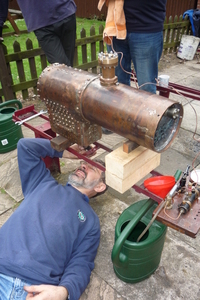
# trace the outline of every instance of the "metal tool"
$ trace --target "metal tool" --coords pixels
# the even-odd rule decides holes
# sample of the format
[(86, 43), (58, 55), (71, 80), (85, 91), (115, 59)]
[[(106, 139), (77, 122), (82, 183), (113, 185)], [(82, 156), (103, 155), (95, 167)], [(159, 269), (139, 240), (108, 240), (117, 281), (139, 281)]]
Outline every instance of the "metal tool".
[(192, 206), (192, 205), (197, 198), (198, 198), (199, 194), (199, 189), (194, 188), (192, 191), (192, 192), (189, 193), (178, 207), (178, 209), (181, 215), (184, 214), (185, 214), (190, 211), (190, 210)]
[(188, 165), (185, 171), (184, 173), (183, 171), (183, 175), (180, 181), (180, 186), (182, 192), (183, 190), (183, 189), (186, 185), (187, 177), (189, 176), (189, 172), (190, 166)]
[(181, 179), (182, 179), (184, 175), (186, 175), (189, 171), (190, 166), (187, 166), (186, 170), (187, 171), (183, 172), (183, 175), (179, 177), (177, 181), (170, 191), (168, 193), (166, 196), (164, 201), (160, 204), (158, 209), (157, 211), (149, 223), (144, 230), (140, 235), (137, 240), (138, 243), (140, 240), (150, 227), (153, 223), (160, 212), (164, 207), (165, 206), (169, 208), (171, 208), (172, 202), (172, 198), (175, 194), (177, 190), (180, 186)]
[(40, 115), (43, 114), (47, 113), (47, 109), (45, 112), (45, 110), (41, 110), (40, 112), (27, 118), (20, 121), (16, 121), (15, 124), (22, 125), (23, 123), (28, 121), (34, 118), (35, 118)]

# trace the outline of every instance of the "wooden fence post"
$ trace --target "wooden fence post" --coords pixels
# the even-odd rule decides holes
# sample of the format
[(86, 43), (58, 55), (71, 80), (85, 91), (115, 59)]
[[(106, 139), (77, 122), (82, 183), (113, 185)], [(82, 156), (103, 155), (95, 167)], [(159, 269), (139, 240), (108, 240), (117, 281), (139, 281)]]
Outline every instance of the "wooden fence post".
[[(95, 41), (91, 43), (91, 59), (92, 61), (96, 60), (96, 43)], [(90, 36), (95, 36), (95, 28), (93, 25), (90, 29)], [(92, 73), (97, 74), (97, 66), (93, 67), (92, 68)]]
[[(0, 59), (1, 63), (0, 74), (0, 79), (2, 87), (3, 93), (5, 100), (5, 101), (14, 99), (15, 97), (15, 95), (12, 89), (12, 78), (11, 74), (9, 74), (5, 58), (4, 52), (4, 48), (5, 46), (0, 42)], [(1, 96), (0, 98), (0, 102), (3, 102)], [(5, 47), (5, 52), (6, 52), (6, 48)]]
[[(20, 83), (26, 82), (26, 78), (24, 68), (23, 61), (22, 59), (18, 59), (16, 62), (18, 72)], [(21, 47), (19, 42), (17, 41), (16, 40), (13, 44), (14, 52), (16, 53), (20, 53), (21, 51)], [(22, 89), (22, 93), (23, 99), (29, 98), (28, 97), (28, 90), (29, 89), (26, 88)]]

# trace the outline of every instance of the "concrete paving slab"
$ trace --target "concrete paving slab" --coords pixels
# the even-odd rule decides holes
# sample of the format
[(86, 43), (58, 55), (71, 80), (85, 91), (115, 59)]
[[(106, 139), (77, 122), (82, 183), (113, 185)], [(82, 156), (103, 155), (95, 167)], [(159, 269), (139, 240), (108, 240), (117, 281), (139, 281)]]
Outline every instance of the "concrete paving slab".
[(119, 147), (120, 143), (127, 139), (125, 139), (125, 138), (115, 133), (111, 134), (108, 135), (102, 134), (102, 137), (100, 141), (104, 146), (111, 147), (111, 149), (116, 149), (114, 148)]
[(193, 100), (188, 97), (186, 97), (180, 94), (170, 93), (169, 98), (170, 99), (178, 102), (182, 104), (183, 106), (193, 101)]
[(178, 81), (175, 83), (181, 84), (179, 85), (190, 87), (190, 88), (199, 90), (200, 86), (200, 78), (199, 73), (200, 69), (197, 74), (193, 74), (192, 76), (189, 76)]
[[(99, 216), (101, 221), (101, 239), (97, 257), (95, 261), (95, 268), (94, 272), (101, 278), (104, 278), (109, 285), (118, 293), (128, 300), (137, 299), (145, 300), (160, 299), (183, 299), (190, 288), (190, 299), (197, 300), (200, 295), (200, 290), (197, 283), (200, 277), (200, 271), (199, 252), (191, 241), (195, 241), (198, 248), (199, 238), (195, 240), (180, 234), (174, 235), (175, 230), (170, 229), (168, 230), (161, 258), (160, 264), (156, 271), (149, 278), (137, 283), (129, 284), (122, 281), (115, 275), (113, 268), (113, 264), (111, 260), (111, 254), (114, 243), (114, 233), (117, 220), (119, 216), (118, 212), (127, 206), (117, 199), (111, 200), (106, 196), (105, 201), (101, 202), (101, 211), (98, 210), (100, 204), (93, 202), (92, 206)], [(181, 241), (183, 236), (185, 240)], [(106, 209), (102, 207), (106, 205)]]
[[(98, 300), (106, 299), (113, 300), (125, 300), (127, 299), (117, 293), (117, 291), (110, 286), (107, 282), (93, 272), (91, 276), (91, 279), (89, 284), (85, 291), (80, 298), (80, 300), (89, 300), (93, 299)], [(92, 296), (94, 298), (91, 298), (91, 294)]]
[(0, 215), (7, 211), (15, 205), (16, 203), (6, 192), (5, 190), (1, 188), (0, 191)]
[[(129, 284), (122, 281), (115, 274), (113, 268), (113, 264), (111, 260), (111, 254), (114, 243), (114, 234), (116, 223), (121, 213), (130, 205), (142, 199), (147, 199), (145, 195), (136, 193), (134, 189), (130, 189), (122, 195), (109, 188), (105, 194), (98, 196), (89, 202), (98, 215), (100, 220), (101, 228), (101, 237), (100, 244), (95, 262), (95, 268), (92, 273), (90, 283), (80, 299), (85, 300), (101, 299), (108, 300), (130, 300), (134, 299), (145, 300), (181, 300), (187, 298), (191, 300), (200, 300), (200, 290), (199, 286), (200, 272), (199, 250), (200, 234), (194, 239), (169, 228), (168, 229), (159, 267), (149, 278), (140, 282), (133, 284)], [(170, 148), (161, 154), (161, 164), (156, 170), (162, 174), (173, 175), (177, 169), (184, 170), (188, 164), (191, 165), (199, 152), (199, 141), (193, 139), (194, 126), (195, 122), (193, 114), (186, 101), (182, 100), (184, 105), (185, 116), (178, 134)], [(18, 152), (15, 150), (0, 156), (0, 187), (4, 189), (0, 193), (0, 227), (7, 220), (23, 197), (21, 189), (16, 156)], [(191, 86), (200, 89), (199, 80), (200, 75), (199, 71), (200, 65), (193, 61), (174, 66), (162, 71), (162, 74), (170, 74), (170, 81), (179, 83), (183, 80)], [(61, 173), (54, 176), (62, 185), (66, 183), (69, 172), (75, 169), (79, 163), (79, 160), (66, 160), (60, 159)], [(100, 142), (113, 149), (118, 148), (125, 139), (116, 134), (106, 135), (103, 134)], [(34, 137), (34, 133), (30, 130), (22, 126), (23, 133), (25, 137)], [(106, 152), (98, 149), (97, 157), (105, 158)], [(41, 124), (41, 117), (31, 121), (34, 126)], [(194, 100), (195, 109), (199, 115), (200, 102)], [(195, 164), (200, 163), (200, 157), (196, 157)], [(200, 134), (198, 126), (198, 139)]]
[(169, 81), (174, 83), (183, 84), (182, 82), (187, 80), (189, 81), (187, 86), (190, 87), (200, 89), (200, 86), (197, 79), (195, 79), (199, 77), (200, 65), (196, 60), (191, 60), (193, 61), (180, 61), (179, 64), (177, 64), (168, 68), (164, 69), (166, 70), (159, 71), (159, 75), (164, 74), (169, 75), (170, 77)]
[(13, 158), (5, 164), (1, 165), (0, 170), (0, 186), (14, 199), (18, 202), (22, 200), (24, 198), (22, 192), (21, 188), (21, 184), (18, 167), (17, 158), (15, 158), (17, 157)]
[(199, 102), (197, 105), (194, 101), (184, 106), (184, 114), (183, 119), (181, 125), (182, 128), (186, 130), (189, 130), (198, 134), (200, 134), (200, 127), (199, 123), (200, 119), (200, 107)]
[(24, 137), (29, 138), (34, 138), (35, 136), (33, 131), (28, 128), (24, 126), (22, 126), (22, 132)]
[(12, 158), (16, 157), (17, 155), (17, 149), (4, 153), (1, 153), (0, 156), (0, 165), (8, 161)]
[[(196, 106), (200, 106), (200, 101), (196, 101), (194, 100), (193, 102)], [(198, 115), (199, 117), (199, 114)]]
[(187, 72), (185, 72), (185, 65), (183, 64), (178, 64), (180, 65), (176, 65), (169, 68), (163, 72), (164, 71), (160, 72), (159, 71), (159, 75), (165, 74), (170, 76), (169, 81), (175, 83), (181, 84), (180, 82), (183, 80), (187, 79), (189, 76), (193, 76), (194, 73), (196, 73), (196, 70), (191, 70), (187, 68)]
[[(198, 135), (197, 134), (194, 140), (194, 136), (193, 132), (189, 131), (187, 131), (181, 128), (178, 133), (172, 144), (172, 146), (167, 150), (166, 154), (167, 154), (169, 150), (173, 149), (177, 151), (177, 155), (182, 154), (182, 156), (178, 161), (179, 164), (183, 157), (188, 158), (190, 161), (191, 164), (194, 158), (195, 159), (200, 150), (200, 145), (198, 139), (199, 141), (200, 136)], [(176, 160), (173, 159), (175, 165), (177, 166), (177, 164)], [(198, 162), (200, 158), (198, 156), (196, 162)], [(166, 153), (164, 152), (161, 156)], [(173, 158), (172, 156), (171, 159)]]
[(8, 211), (6, 210), (2, 213), (0, 215), (0, 227), (3, 225), (12, 214), (14, 211), (14, 209), (9, 209)]

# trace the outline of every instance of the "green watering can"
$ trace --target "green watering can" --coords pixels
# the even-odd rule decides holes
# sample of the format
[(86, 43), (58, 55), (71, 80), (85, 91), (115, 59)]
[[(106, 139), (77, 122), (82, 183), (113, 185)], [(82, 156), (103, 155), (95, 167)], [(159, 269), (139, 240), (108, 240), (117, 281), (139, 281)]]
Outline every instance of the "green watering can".
[(0, 153), (4, 153), (16, 149), (18, 140), (23, 137), (21, 126), (17, 124), (12, 120), (13, 113), (17, 110), (22, 108), (22, 103), (18, 100), (10, 100), (3, 103), (0, 103)]
[(114, 244), (111, 256), (115, 273), (121, 280), (130, 283), (135, 283), (143, 280), (150, 276), (157, 268), (160, 262), (161, 254), (163, 249), (167, 227), (163, 224), (157, 221), (154, 221), (148, 230), (141, 239), (137, 243), (137, 239), (149, 223), (151, 221), (153, 212), (157, 206), (157, 203), (151, 199), (145, 199), (133, 204), (123, 211), (123, 212), (117, 221), (115, 229), (115, 244)]

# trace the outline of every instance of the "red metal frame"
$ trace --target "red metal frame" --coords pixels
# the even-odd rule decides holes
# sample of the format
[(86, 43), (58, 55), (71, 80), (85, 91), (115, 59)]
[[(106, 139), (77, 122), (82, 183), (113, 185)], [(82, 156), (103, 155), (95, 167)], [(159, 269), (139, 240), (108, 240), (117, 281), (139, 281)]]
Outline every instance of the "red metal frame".
[[(35, 127), (28, 123), (29, 122), (24, 122), (23, 125), (28, 128), (32, 130), (35, 134), (36, 139), (37, 138), (45, 138), (50, 140), (57, 135), (51, 130), (50, 122), (48, 117), (44, 115), (39, 115), (41, 116), (37, 116), (47, 121), (43, 124)], [(32, 115), (37, 114), (37, 112), (34, 108), (34, 104), (25, 108), (16, 111), (13, 116), (13, 120), (15, 121), (19, 121), (23, 120)], [(81, 159), (100, 169), (101, 171), (105, 171), (105, 167), (99, 164), (91, 159), (85, 155), (79, 153), (70, 147), (67, 150), (72, 153), (76, 155), (78, 159)], [(60, 163), (58, 158), (54, 158), (46, 157), (44, 160), (47, 168), (51, 171), (59, 171), (60, 173)], [(142, 193), (149, 197), (158, 203), (160, 203), (163, 199), (153, 194), (144, 188), (143, 184), (139, 186), (137, 185), (133, 185), (133, 187), (138, 193)], [(113, 150), (109, 148), (98, 142), (95, 142), (94, 144), (97, 150), (101, 148), (107, 152), (112, 152)], [(153, 171), (150, 173), (154, 176), (161, 175), (161, 174), (155, 171)]]
[[(157, 90), (159, 91), (161, 95), (168, 98), (171, 92), (176, 94), (181, 93), (182, 96), (200, 101), (200, 91), (190, 88), (173, 83), (170, 82), (168, 88), (159, 86), (157, 86)], [(35, 132), (35, 137), (40, 138), (45, 138), (50, 140), (57, 135), (51, 129), (48, 117), (44, 115), (38, 116), (47, 121), (46, 123), (38, 126), (34, 127), (30, 124), (26, 122), (22, 124)], [(34, 108), (34, 104), (25, 108), (16, 111), (13, 116), (13, 121), (20, 121), (30, 116), (30, 115), (37, 114), (37, 112)], [(134, 188), (137, 193), (141, 193), (152, 199), (158, 203), (161, 203), (163, 199), (150, 192), (145, 188), (143, 184), (139, 185), (135, 184), (132, 188)], [(85, 155), (79, 153), (73, 149), (69, 147), (67, 150), (72, 153), (76, 155), (78, 159), (82, 159), (91, 164), (99, 168), (100, 170), (105, 171), (105, 167), (97, 163)], [(46, 158), (45, 162), (47, 167), (51, 170), (60, 171), (60, 166), (59, 159), (54, 159)], [(108, 152), (112, 152), (112, 149), (109, 148), (98, 142), (94, 143), (96, 150), (100, 149), (100, 148)], [(153, 170), (153, 171), (149, 173), (153, 176), (163, 175)]]
[[(182, 86), (176, 84), (170, 83), (168, 88), (158, 86), (157, 89), (163, 97), (169, 97), (171, 92), (176, 94), (180, 93), (184, 96), (191, 99), (200, 100), (200, 91)], [(29, 122), (24, 122), (23, 125), (35, 132), (35, 138), (45, 138), (50, 140), (57, 135), (51, 129), (49, 118), (42, 114), (38, 116), (47, 121), (43, 124), (35, 127), (28, 123)], [(192, 237), (195, 237), (198, 231), (200, 226), (199, 224), (195, 224), (195, 230), (189, 230), (186, 226), (190, 220), (193, 225), (193, 219), (191, 220), (190, 214), (183, 218), (183, 221), (180, 226), (169, 220), (166, 220), (166, 217), (159, 214), (157, 217), (161, 222)], [(37, 114), (37, 112), (34, 108), (34, 105), (15, 111), (13, 115), (13, 121), (20, 121), (32, 115)], [(141, 193), (154, 200), (159, 204), (164, 200), (146, 189), (142, 182), (141, 186), (136, 184), (131, 187), (138, 193)], [(91, 159), (85, 155), (79, 153), (70, 147), (66, 149), (72, 153), (76, 155), (78, 159), (82, 159), (103, 171), (105, 171), (105, 167), (104, 167)], [(52, 171), (60, 171), (60, 165), (59, 158), (54, 158), (46, 157), (44, 160), (47, 167)], [(107, 152), (112, 152), (113, 150), (109, 148), (98, 142), (94, 143), (96, 150), (101, 148)], [(153, 176), (158, 176), (163, 175), (153, 170), (149, 173)]]
[[(179, 94), (180, 94), (185, 97), (200, 101), (200, 90), (198, 90), (184, 86), (180, 85), (175, 83), (169, 82), (169, 86), (168, 87), (164, 87), (157, 85), (157, 91), (159, 91), (159, 94), (162, 96), (169, 98), (170, 93)], [(134, 80), (132, 77), (130, 81), (137, 82), (136, 73), (132, 72), (134, 76)]]
[(169, 98), (170, 93), (178, 94), (183, 96), (187, 98), (191, 98), (191, 99), (200, 101), (200, 91), (187, 87), (179, 85), (180, 84), (171, 83), (170, 81), (169, 86), (168, 88), (157, 86), (157, 90), (158, 90), (160, 95), (165, 97)]

